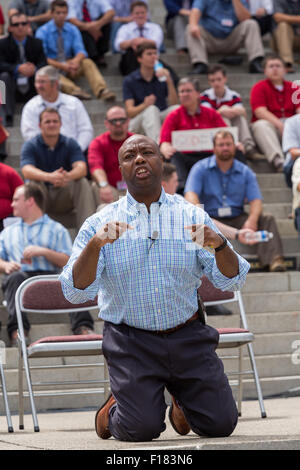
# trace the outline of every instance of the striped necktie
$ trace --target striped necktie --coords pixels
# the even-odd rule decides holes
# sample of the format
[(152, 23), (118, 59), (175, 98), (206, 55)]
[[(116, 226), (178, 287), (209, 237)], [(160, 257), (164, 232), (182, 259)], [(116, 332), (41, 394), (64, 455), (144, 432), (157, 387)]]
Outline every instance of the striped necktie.
[(87, 0), (84, 0), (82, 7), (83, 21), (86, 22), (91, 22), (91, 19), (89, 11), (87, 5)]
[(56, 31), (58, 32), (57, 43), (57, 60), (60, 62), (65, 62), (66, 58), (64, 47), (64, 40), (62, 35), (62, 31), (63, 30), (59, 29)]
[[(27, 77), (20, 75), (19, 75), (17, 79), (17, 87), (20, 93), (25, 94), (29, 91), (30, 87), (29, 82)], [(22, 64), (26, 62), (25, 48), (22, 42), (18, 42), (19, 53), (20, 57), (20, 63)]]

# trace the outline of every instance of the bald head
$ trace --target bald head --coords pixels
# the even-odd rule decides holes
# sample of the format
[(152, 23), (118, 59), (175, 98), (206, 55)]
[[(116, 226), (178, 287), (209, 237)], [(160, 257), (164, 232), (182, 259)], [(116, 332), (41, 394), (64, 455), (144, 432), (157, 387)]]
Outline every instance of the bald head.
[(110, 136), (113, 140), (120, 141), (125, 140), (128, 135), (128, 130), (129, 120), (126, 112), (124, 108), (120, 106), (114, 106), (108, 110), (106, 114), (106, 118), (104, 122), (106, 127), (109, 132)]

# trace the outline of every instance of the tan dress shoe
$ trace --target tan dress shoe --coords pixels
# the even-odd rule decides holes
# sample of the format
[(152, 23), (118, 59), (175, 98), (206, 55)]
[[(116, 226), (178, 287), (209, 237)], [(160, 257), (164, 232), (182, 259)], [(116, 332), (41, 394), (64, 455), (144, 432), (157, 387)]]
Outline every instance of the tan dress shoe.
[(115, 100), (116, 98), (116, 94), (112, 91), (107, 88), (105, 88), (100, 92), (99, 97), (100, 98), (106, 101)]
[(112, 436), (111, 435), (109, 428), (109, 412), (112, 405), (116, 403), (116, 401), (112, 394), (111, 394), (103, 405), (97, 412), (95, 418), (95, 427), (97, 435), (102, 439), (108, 439)]
[(286, 271), (286, 267), (284, 261), (284, 260), (281, 256), (277, 256), (279, 257), (274, 258), (271, 264), (270, 263), (269, 271), (272, 272), (284, 272)]
[(177, 433), (181, 435), (185, 435), (188, 434), (191, 429), (184, 415), (183, 411), (182, 411), (174, 397), (172, 395), (172, 403), (170, 407), (169, 414), (169, 419), (171, 423), (172, 426)]

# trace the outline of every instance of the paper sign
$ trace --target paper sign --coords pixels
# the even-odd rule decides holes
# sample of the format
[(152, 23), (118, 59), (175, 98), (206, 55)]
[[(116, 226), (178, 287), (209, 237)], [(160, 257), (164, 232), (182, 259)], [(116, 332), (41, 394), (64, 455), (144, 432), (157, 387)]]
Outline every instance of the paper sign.
[(222, 127), (218, 128), (200, 129), (192, 130), (172, 131), (172, 145), (176, 150), (184, 152), (196, 152), (208, 150), (213, 150), (213, 137), (217, 131), (224, 130), (230, 132), (233, 136), (236, 144), (238, 141), (238, 127)]

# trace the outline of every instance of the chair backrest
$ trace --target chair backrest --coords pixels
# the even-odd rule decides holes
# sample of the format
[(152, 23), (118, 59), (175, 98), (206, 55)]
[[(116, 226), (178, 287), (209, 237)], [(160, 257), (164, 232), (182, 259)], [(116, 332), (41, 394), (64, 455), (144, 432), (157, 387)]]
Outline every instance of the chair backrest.
[(30, 278), (23, 282), (16, 295), (16, 301), (19, 305), (21, 311), (28, 312), (53, 313), (54, 314), (76, 311), (83, 311), (89, 309), (94, 309), (98, 308), (97, 299), (80, 304), (74, 304), (69, 302), (64, 296), (60, 282), (58, 279), (58, 275), (43, 275)]
[(241, 326), (245, 329), (248, 329), (248, 325), (244, 306), (242, 298), (242, 295), (240, 291), (223, 291), (215, 287), (209, 280), (205, 275), (201, 279), (201, 285), (198, 289), (198, 294), (201, 298), (205, 305), (214, 305), (224, 303), (233, 302), (237, 302), (239, 307), (240, 321)]
[(213, 302), (215, 304), (219, 302), (231, 301), (231, 302), (236, 300), (235, 292), (227, 291), (223, 291), (215, 287), (209, 280), (205, 275), (201, 279), (201, 285), (198, 290), (198, 294), (200, 295), (203, 302), (209, 304), (209, 302)]
[(16, 311), (20, 336), (24, 339), (24, 332), (23, 321), (21, 312), (43, 314), (60, 314), (73, 313), (88, 310), (99, 310), (98, 303), (96, 298), (91, 301), (80, 304), (73, 304), (66, 300), (63, 294), (61, 284), (56, 273), (55, 275), (42, 275), (29, 278), (20, 285), (16, 293), (15, 298)]

